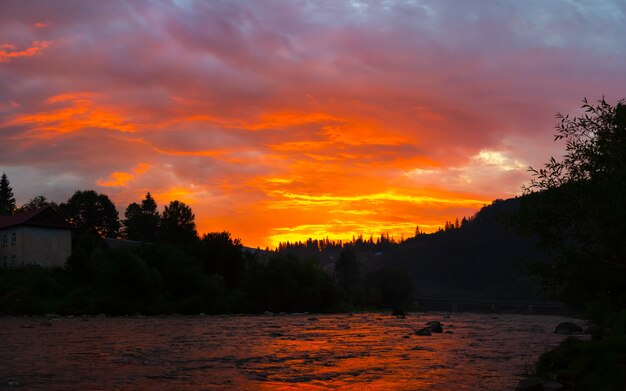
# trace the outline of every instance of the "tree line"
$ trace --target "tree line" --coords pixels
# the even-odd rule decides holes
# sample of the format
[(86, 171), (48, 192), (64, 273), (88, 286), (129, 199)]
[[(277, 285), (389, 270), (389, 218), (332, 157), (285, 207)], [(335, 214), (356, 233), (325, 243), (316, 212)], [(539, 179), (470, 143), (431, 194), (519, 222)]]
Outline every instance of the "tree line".
[(157, 203), (148, 191), (142, 201), (129, 204), (125, 212), (124, 219), (120, 221), (119, 214), (113, 202), (107, 195), (98, 193), (93, 190), (78, 190), (67, 201), (60, 204), (50, 201), (43, 195), (36, 196), (18, 208), (7, 176), (4, 172), (0, 178), (0, 216), (25, 212), (49, 206), (53, 207), (73, 226), (75, 234), (79, 236), (89, 234), (101, 237), (119, 238), (145, 242), (161, 241), (185, 244), (193, 242), (198, 236), (195, 223), (195, 215), (190, 206), (178, 200), (174, 200), (165, 205), (162, 213), (159, 213)]
[[(394, 241), (385, 235), (375, 242), (356, 238), (351, 244), (309, 240), (304, 248), (333, 249), (341, 253), (334, 268), (325, 269), (314, 254), (298, 253), (302, 243), (281, 245), (276, 251), (245, 251), (239, 239), (234, 239), (229, 232), (210, 232), (199, 236), (196, 229), (195, 216), (190, 206), (177, 200), (169, 202), (160, 214), (156, 201), (148, 191), (142, 201), (129, 204), (121, 221), (111, 198), (92, 190), (76, 191), (67, 201), (57, 205), (42, 196), (36, 196), (18, 208), (7, 175), (0, 176), (0, 209), (4, 215), (28, 211), (48, 206), (55, 208), (74, 228), (72, 254), (63, 269), (45, 269), (35, 266), (0, 270), (0, 313), (95, 313), (126, 314), (138, 312), (147, 314), (168, 313), (297, 312), (324, 312), (347, 311), (360, 308), (408, 308), (413, 302), (414, 287), (401, 271), (384, 270), (376, 276), (361, 273), (355, 249), (364, 245), (387, 246)], [(111, 247), (103, 238), (121, 238), (127, 240)], [(403, 284), (394, 284), (393, 279), (403, 280)]]

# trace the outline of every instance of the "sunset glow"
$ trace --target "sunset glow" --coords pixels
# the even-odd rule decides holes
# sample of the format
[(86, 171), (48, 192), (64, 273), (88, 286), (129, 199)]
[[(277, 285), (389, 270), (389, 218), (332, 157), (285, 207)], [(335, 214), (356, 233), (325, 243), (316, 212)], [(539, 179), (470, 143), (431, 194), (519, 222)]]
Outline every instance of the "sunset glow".
[(192, 206), (200, 233), (227, 230), (247, 246), (276, 246), (278, 242), (322, 238), (348, 240), (357, 235), (412, 237), (417, 225), (425, 232), (434, 231), (448, 220), (471, 215), (494, 199), (517, 196), (528, 179), (527, 168), (560, 153), (559, 146), (550, 142), (557, 112), (576, 113), (584, 96), (594, 100), (604, 95), (612, 103), (626, 92), (625, 4), (618, 1), (576, 2), (564, 0), (547, 2), (349, 1), (201, 1), (123, 2), (7, 1), (0, 3), (0, 171), (7, 172), (19, 204), (39, 194), (62, 203), (76, 190), (93, 189), (111, 196), (123, 218), (126, 206), (151, 192), (161, 207), (175, 198)]

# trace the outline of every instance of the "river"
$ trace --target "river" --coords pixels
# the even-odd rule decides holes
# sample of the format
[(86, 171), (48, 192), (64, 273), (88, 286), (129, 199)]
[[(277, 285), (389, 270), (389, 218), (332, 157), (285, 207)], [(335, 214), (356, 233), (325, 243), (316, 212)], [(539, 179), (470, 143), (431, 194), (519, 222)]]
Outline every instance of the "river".
[[(436, 313), (411, 314), (402, 320), (385, 314), (370, 314), (250, 316), (94, 317), (54, 318), (0, 317), (0, 389), (57, 390), (301, 390), (512, 390), (528, 368), (546, 348), (557, 344), (565, 337), (552, 333), (557, 323), (571, 319), (559, 316), (519, 315), (506, 314)], [(433, 320), (441, 321), (445, 333), (419, 337), (413, 332)]]

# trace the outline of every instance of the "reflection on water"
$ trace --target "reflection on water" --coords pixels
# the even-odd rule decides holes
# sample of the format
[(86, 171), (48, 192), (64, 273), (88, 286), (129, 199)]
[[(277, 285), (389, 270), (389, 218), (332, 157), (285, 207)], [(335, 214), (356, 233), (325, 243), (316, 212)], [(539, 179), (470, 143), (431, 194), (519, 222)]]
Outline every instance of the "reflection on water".
[[(339, 389), (354, 390), (498, 390), (513, 389), (528, 365), (549, 346), (557, 344), (564, 336), (551, 333), (557, 324), (568, 319), (555, 316), (456, 314), (429, 314), (412, 315), (402, 319), (380, 314), (328, 315), (157, 317), (147, 318), (60, 318), (49, 320), (25, 318), (0, 318), (0, 389), (18, 385), (26, 389), (86, 389), (97, 390), (120, 389), (164, 389), (313, 390)], [(432, 319), (443, 322), (444, 333), (418, 337), (414, 332)]]

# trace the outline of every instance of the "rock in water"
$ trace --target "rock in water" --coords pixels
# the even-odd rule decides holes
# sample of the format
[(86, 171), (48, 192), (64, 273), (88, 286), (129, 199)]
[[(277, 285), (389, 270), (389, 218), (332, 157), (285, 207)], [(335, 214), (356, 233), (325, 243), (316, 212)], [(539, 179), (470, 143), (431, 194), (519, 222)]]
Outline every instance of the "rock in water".
[(443, 333), (442, 324), (438, 321), (430, 321), (426, 323), (430, 329), (432, 333)]
[(416, 331), (415, 332), (416, 335), (421, 336), (431, 336), (431, 328), (429, 327), (424, 327), (426, 328), (422, 328)]
[(571, 322), (561, 322), (556, 328), (554, 332), (554, 333), (561, 334), (568, 334), (579, 333), (583, 331), (581, 327)]

